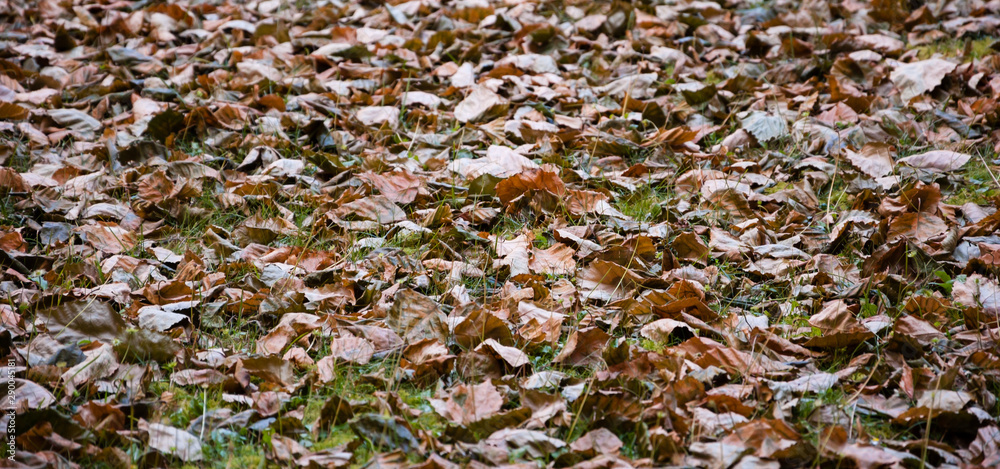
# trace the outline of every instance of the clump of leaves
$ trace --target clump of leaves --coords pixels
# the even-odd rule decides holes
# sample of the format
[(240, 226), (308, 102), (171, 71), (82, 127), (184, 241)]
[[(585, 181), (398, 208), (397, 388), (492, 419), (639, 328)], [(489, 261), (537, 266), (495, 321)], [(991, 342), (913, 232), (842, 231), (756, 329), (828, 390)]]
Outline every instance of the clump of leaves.
[(14, 440), (4, 454), (14, 465), (110, 467), (428, 467), (524, 465), (561, 467), (1000, 466), (996, 328), (1000, 315), (998, 181), (996, 2), (936, 7), (879, 0), (859, 8), (830, 8), (812, 3), (620, 2), (246, 2), (34, 2), (0, 0), (4, 42), (0, 91), (0, 340), (15, 401), (5, 416)]

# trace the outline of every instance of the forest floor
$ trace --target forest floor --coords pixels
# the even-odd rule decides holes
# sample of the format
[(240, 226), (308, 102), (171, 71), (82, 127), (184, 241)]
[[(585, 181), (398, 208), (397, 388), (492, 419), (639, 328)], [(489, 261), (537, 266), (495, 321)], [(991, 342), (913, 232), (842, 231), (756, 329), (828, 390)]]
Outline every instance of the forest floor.
[(0, 346), (10, 393), (2, 400), (5, 467), (582, 467), (984, 467), (1000, 465), (1000, 212), (999, 2), (861, 1), (581, 1), (485, 0), (196, 2), (0, 0)]

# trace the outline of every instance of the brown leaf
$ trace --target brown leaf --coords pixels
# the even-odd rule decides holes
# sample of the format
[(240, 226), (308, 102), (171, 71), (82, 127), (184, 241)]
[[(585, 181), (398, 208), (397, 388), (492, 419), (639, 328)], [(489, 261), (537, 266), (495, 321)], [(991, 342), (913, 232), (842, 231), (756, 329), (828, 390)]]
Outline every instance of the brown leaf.
[(964, 166), (973, 157), (967, 154), (944, 150), (933, 150), (899, 159), (899, 163), (905, 164), (911, 167), (933, 172), (947, 172), (956, 171)]
[(399, 122), (400, 109), (398, 107), (386, 106), (368, 106), (358, 110), (355, 116), (363, 125), (376, 127), (387, 126), (393, 130), (398, 126)]
[(473, 180), (483, 175), (488, 174), (500, 178), (507, 178), (518, 174), (525, 170), (538, 169), (539, 167), (536, 163), (510, 148), (496, 145), (490, 145), (484, 158), (472, 159), (465, 158), (456, 160), (449, 165), (449, 169), (457, 173), (467, 180)]
[[(833, 127), (840, 123), (845, 123), (852, 124), (858, 122), (858, 114), (848, 106), (842, 102), (838, 102), (831, 108), (816, 116), (816, 119)], [(848, 151), (848, 157), (851, 158), (852, 152)], [(852, 163), (854, 162), (852, 158)]]
[(846, 149), (846, 154), (849, 161), (864, 174), (874, 178), (878, 178), (892, 173), (894, 167), (892, 147), (888, 144), (871, 143), (867, 144), (857, 153)]
[(331, 212), (335, 217), (346, 219), (355, 219), (370, 220), (382, 224), (388, 224), (403, 221), (407, 219), (406, 213), (398, 206), (385, 196), (371, 196), (348, 203), (338, 208)]
[(0, 188), (2, 193), (12, 192), (25, 193), (31, 190), (30, 186), (25, 181), (21, 174), (10, 168), (0, 168)]
[(982, 324), (993, 324), (1000, 315), (1000, 285), (995, 281), (978, 274), (974, 274), (967, 277), (964, 281), (956, 280), (953, 285), (952, 294), (954, 301), (958, 304), (976, 310), (974, 314), (966, 314), (966, 320), (970, 322), (973, 327), (978, 327)]
[(580, 290), (580, 294), (583, 300), (610, 301), (627, 298), (638, 285), (640, 280), (639, 276), (627, 269), (617, 264), (598, 260), (593, 262), (578, 272), (577, 284)]
[(473, 123), (491, 119), (506, 114), (508, 107), (508, 103), (498, 95), (484, 86), (476, 86), (469, 95), (456, 106), (454, 112), (455, 117), (459, 122), (466, 123)]
[(548, 275), (569, 275), (576, 271), (576, 262), (573, 258), (574, 250), (565, 244), (557, 243), (547, 249), (541, 250), (533, 247), (531, 258), (529, 262), (529, 269), (537, 273)]
[(893, 219), (889, 226), (889, 231), (887, 237), (888, 241), (894, 241), (902, 237), (912, 238), (922, 242), (926, 241), (948, 231), (948, 225), (939, 217), (925, 213), (905, 213)]
[(195, 462), (204, 460), (201, 443), (194, 435), (179, 429), (157, 423), (148, 423), (143, 420), (140, 424), (140, 428), (145, 428), (149, 435), (148, 446), (170, 456), (174, 456), (185, 462)]
[(705, 245), (701, 239), (693, 233), (683, 233), (677, 236), (671, 244), (671, 248), (676, 252), (679, 258), (699, 262), (704, 262), (708, 260), (710, 252), (709, 247)]
[(533, 459), (541, 459), (567, 445), (562, 441), (548, 436), (542, 432), (533, 430), (517, 429), (505, 429), (496, 432), (489, 436), (484, 442), (485, 444), (498, 447), (509, 450), (524, 450)]
[(686, 340), (694, 335), (694, 330), (685, 323), (671, 319), (664, 318), (654, 321), (642, 327), (639, 333), (644, 337), (658, 343), (666, 343), (670, 342), (671, 337), (676, 337), (682, 340)]
[(112, 343), (119, 338), (126, 326), (122, 318), (110, 304), (97, 301), (70, 301), (58, 303), (54, 306), (39, 310), (38, 315), (43, 321), (50, 334), (62, 342), (69, 343), (79, 342), (84, 339), (97, 340), (108, 343)]
[(847, 433), (844, 428), (837, 426), (825, 429), (821, 437), (829, 444), (823, 449), (834, 455), (851, 459), (858, 468), (867, 469), (873, 469), (901, 464), (901, 460), (881, 447), (848, 442)]
[(922, 407), (931, 410), (942, 412), (960, 412), (968, 403), (972, 401), (972, 397), (967, 393), (963, 392), (948, 390), (937, 390), (924, 392), (917, 401), (917, 407)]
[(97, 380), (109, 377), (118, 369), (119, 364), (116, 355), (112, 346), (107, 344), (102, 344), (84, 352), (84, 360), (66, 371), (61, 375), (61, 379), (68, 393), (71, 394), (85, 384), (95, 384)]
[(514, 344), (508, 324), (491, 312), (478, 308), (473, 311), (454, 327), (454, 333), (455, 341), (461, 346), (466, 349), (474, 348), (487, 339), (492, 339), (503, 345), (509, 346)]
[(292, 236), (299, 230), (292, 222), (282, 218), (266, 218), (256, 215), (247, 219), (234, 230), (232, 234), (234, 240), (241, 245), (245, 245), (252, 243), (267, 244), (274, 240), (280, 236)]
[(573, 451), (582, 453), (586, 456), (593, 456), (599, 454), (615, 454), (624, 444), (616, 435), (606, 428), (598, 428), (585, 434), (573, 442), (570, 446)]
[(89, 140), (94, 139), (98, 131), (104, 127), (101, 122), (89, 115), (81, 111), (74, 109), (50, 109), (47, 114), (58, 124), (70, 129), (77, 133), (83, 138)]
[(507, 206), (515, 199), (532, 191), (544, 191), (561, 198), (565, 193), (565, 185), (555, 172), (542, 169), (529, 168), (498, 183), (496, 187), (496, 194), (503, 205)]
[(429, 399), (430, 404), (438, 414), (456, 424), (465, 425), (482, 420), (498, 413), (502, 407), (504, 402), (503, 397), (489, 381), (472, 386), (461, 385), (455, 386), (443, 399)]
[(375, 350), (371, 343), (365, 339), (356, 337), (350, 334), (346, 334), (334, 339), (330, 344), (330, 349), (331, 357), (350, 363), (360, 365), (366, 365), (371, 359)]
[(126, 428), (126, 416), (121, 410), (111, 405), (99, 403), (95, 401), (91, 401), (79, 407), (77, 412), (73, 417), (74, 420), (87, 427), (98, 431), (102, 433), (109, 432), (115, 432)]
[(175, 384), (181, 386), (220, 386), (226, 389), (233, 390), (237, 387), (237, 383), (233, 377), (213, 369), (203, 369), (201, 370), (187, 369), (174, 372), (171, 376), (171, 381)]
[(585, 367), (595, 366), (603, 361), (602, 356), (605, 346), (610, 339), (609, 335), (598, 328), (589, 328), (584, 330), (573, 331), (569, 336), (563, 348), (560, 352), (553, 360), (553, 362), (565, 364), (570, 366)]
[(16, 379), (14, 382), (16, 387), (15, 394), (18, 401), (19, 412), (29, 409), (33, 410), (44, 409), (49, 407), (56, 402), (55, 396), (45, 388), (31, 381)]
[(529, 364), (529, 358), (524, 352), (517, 348), (513, 347), (505, 346), (493, 339), (486, 339), (476, 350), (482, 352), (485, 347), (494, 353), (512, 368), (517, 368)]
[(811, 325), (825, 331), (833, 332), (840, 331), (848, 331), (859, 329), (861, 325), (854, 316), (852, 309), (847, 303), (842, 300), (835, 300), (826, 303), (820, 312), (810, 317), (808, 321)]
[(893, 327), (894, 334), (904, 335), (915, 340), (922, 346), (926, 347), (937, 341), (945, 338), (945, 334), (935, 328), (930, 324), (913, 316), (903, 315), (898, 318)]
[(957, 67), (954, 63), (941, 59), (934, 58), (932, 59), (898, 65), (890, 75), (890, 78), (900, 92), (900, 97), (905, 104), (915, 97), (932, 90), (940, 84), (946, 76)]
[(240, 370), (244, 370), (250, 374), (256, 376), (266, 381), (286, 386), (294, 383), (294, 371), (291, 363), (283, 360), (278, 355), (271, 355), (271, 356), (240, 359), (237, 365), (237, 374)]
[(116, 224), (94, 224), (82, 226), (76, 229), (87, 243), (91, 244), (96, 249), (109, 254), (118, 254), (133, 249), (136, 245), (136, 238), (134, 233), (124, 229)]
[(445, 322), (445, 317), (433, 300), (412, 290), (406, 289), (399, 291), (394, 295), (387, 322), (391, 329), (400, 335), (407, 341), (412, 343), (426, 338), (435, 338), (445, 342), (448, 335), (448, 329)]
[(407, 171), (400, 171), (389, 174), (364, 173), (358, 177), (367, 181), (379, 190), (380, 194), (384, 196), (394, 203), (399, 204), (407, 204), (413, 202), (424, 189), (423, 181), (417, 176)]
[(710, 339), (698, 337), (694, 337), (670, 349), (686, 355), (691, 359), (697, 359), (696, 363), (703, 367), (714, 366), (732, 373), (761, 375), (771, 372), (787, 370), (787, 366), (760, 355), (754, 355), (724, 346)]
[(5, 120), (22, 120), (28, 118), (28, 109), (27, 109), (16, 104), (5, 102), (0, 102), (0, 119)]
[(566, 208), (572, 215), (579, 216), (590, 214), (612, 217), (620, 219), (630, 219), (610, 204), (608, 196), (600, 192), (590, 191), (567, 190), (567, 197), (565, 200)]

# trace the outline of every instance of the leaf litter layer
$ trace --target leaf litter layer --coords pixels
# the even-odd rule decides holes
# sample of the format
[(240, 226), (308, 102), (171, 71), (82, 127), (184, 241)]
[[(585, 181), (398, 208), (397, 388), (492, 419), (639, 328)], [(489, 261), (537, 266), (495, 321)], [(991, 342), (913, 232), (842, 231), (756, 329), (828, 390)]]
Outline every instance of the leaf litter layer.
[(0, 265), (0, 349), (10, 364), (15, 402), (0, 424), (15, 436), (11, 467), (620, 467), (985, 467), (1000, 464), (1000, 308), (997, 163), (1000, 78), (997, 2), (652, 1), (648, 2), (427, 1), (77, 2), (2, 0), (0, 4)]

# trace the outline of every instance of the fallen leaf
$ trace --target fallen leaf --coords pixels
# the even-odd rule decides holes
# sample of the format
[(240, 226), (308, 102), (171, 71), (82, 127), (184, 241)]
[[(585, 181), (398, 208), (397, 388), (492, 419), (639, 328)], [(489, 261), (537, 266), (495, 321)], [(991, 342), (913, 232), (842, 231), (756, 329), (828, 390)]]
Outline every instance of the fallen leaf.
[(740, 121), (743, 128), (755, 137), (757, 141), (762, 143), (785, 137), (789, 135), (789, 130), (786, 122), (784, 118), (760, 111), (753, 111)]
[(185, 462), (193, 462), (202, 461), (204, 457), (201, 444), (197, 437), (177, 428), (157, 423), (147, 423), (145, 426), (149, 436), (147, 444), (152, 448), (169, 455), (174, 456)]
[(350, 334), (346, 334), (332, 340), (330, 344), (330, 356), (349, 363), (364, 365), (370, 361), (375, 351), (371, 343), (365, 339), (356, 337)]
[(867, 144), (857, 153), (850, 150), (846, 150), (846, 154), (849, 161), (863, 173), (873, 178), (879, 178), (892, 173), (894, 166), (891, 146), (884, 144)]
[(495, 93), (484, 86), (478, 86), (473, 89), (471, 93), (456, 106), (454, 112), (455, 117), (459, 122), (466, 123), (473, 123), (491, 119), (499, 115), (507, 112), (508, 104), (505, 100)]
[(932, 59), (897, 65), (890, 78), (900, 92), (900, 97), (905, 105), (915, 97), (932, 90), (942, 83), (944, 78), (956, 68), (956, 64), (942, 59)]
[(899, 163), (905, 164), (912, 167), (933, 172), (946, 172), (955, 171), (963, 167), (973, 157), (970, 155), (951, 151), (941, 150), (934, 150), (910, 156), (900, 159)]

